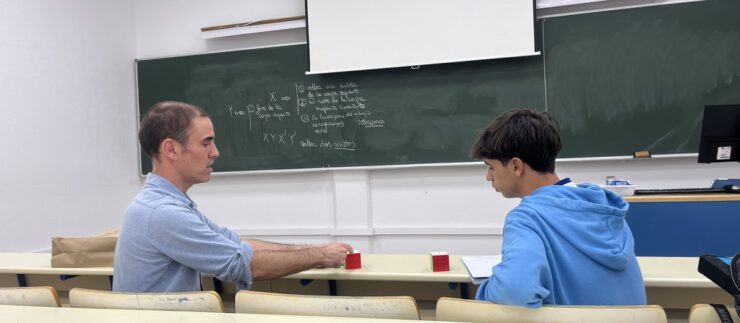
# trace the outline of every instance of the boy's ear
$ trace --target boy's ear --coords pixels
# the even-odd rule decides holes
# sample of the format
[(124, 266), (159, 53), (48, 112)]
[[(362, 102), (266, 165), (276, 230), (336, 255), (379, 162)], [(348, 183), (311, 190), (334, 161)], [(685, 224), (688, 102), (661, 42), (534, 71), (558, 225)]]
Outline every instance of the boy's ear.
[(523, 172), (525, 167), (524, 163), (521, 159), (517, 157), (513, 157), (509, 162), (511, 164), (511, 168), (515, 176), (521, 176)]

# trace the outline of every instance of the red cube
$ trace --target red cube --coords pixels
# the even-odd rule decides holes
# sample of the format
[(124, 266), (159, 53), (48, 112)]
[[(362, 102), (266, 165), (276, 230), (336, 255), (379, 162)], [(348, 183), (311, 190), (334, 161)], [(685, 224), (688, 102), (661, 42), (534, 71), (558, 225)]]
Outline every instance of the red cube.
[(346, 269), (350, 270), (351, 269), (357, 269), (361, 268), (361, 253), (356, 251), (352, 253), (348, 253), (346, 257)]
[(432, 267), (432, 271), (435, 272), (450, 271), (449, 260), (449, 255), (445, 252), (431, 252), (430, 254)]

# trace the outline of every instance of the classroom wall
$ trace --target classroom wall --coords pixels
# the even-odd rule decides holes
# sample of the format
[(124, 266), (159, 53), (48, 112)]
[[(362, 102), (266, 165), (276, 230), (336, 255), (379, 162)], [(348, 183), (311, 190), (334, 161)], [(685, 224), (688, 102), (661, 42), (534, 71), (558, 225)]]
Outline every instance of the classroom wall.
[(121, 212), (138, 189), (140, 182), (135, 173), (136, 153), (135, 130), (135, 96), (132, 58), (136, 55), (133, 1), (107, 1), (85, 0), (47, 1), (42, 0), (4, 1), (0, 2), (0, 69), (0, 137), (4, 142), (0, 160), (0, 244), (0, 252), (50, 249), (50, 237), (54, 235), (80, 235), (91, 234), (119, 225)]
[[(1, 217), (8, 225), (0, 227), (0, 251), (32, 251), (48, 249), (51, 235), (86, 235), (120, 225), (125, 208), (144, 182), (138, 175), (136, 140), (135, 96), (133, 59), (192, 54), (305, 41), (304, 30), (292, 30), (205, 40), (200, 37), (200, 27), (303, 14), (303, 0), (225, 0), (214, 2), (202, 0), (121, 0), (110, 3), (90, 0), (32, 1), (0, 1), (0, 25), (9, 31), (0, 41), (0, 86), (0, 97), (6, 117), (0, 119), (0, 133), (12, 143), (2, 159), (0, 195), (6, 210)], [(475, 165), (371, 170), (345, 170), (299, 173), (215, 176), (209, 183), (196, 186), (189, 192), (202, 211), (218, 223), (234, 228), (246, 235), (278, 241), (307, 242), (347, 241), (363, 252), (390, 253), (441, 251), (470, 254), (500, 253), (501, 233), (504, 216), (519, 201), (504, 199), (484, 181), (485, 167)], [(558, 162), (558, 174), (579, 181), (601, 182), (606, 175), (630, 178), (641, 187), (679, 187), (706, 186), (715, 177), (738, 176), (739, 164), (698, 165), (694, 156), (664, 159), (603, 161), (592, 160)]]

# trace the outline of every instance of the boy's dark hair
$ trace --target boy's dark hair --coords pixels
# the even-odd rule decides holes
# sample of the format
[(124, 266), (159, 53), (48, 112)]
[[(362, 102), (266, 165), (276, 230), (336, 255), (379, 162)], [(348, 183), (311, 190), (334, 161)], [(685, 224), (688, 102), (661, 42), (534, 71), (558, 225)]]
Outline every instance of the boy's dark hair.
[(472, 148), (471, 154), (474, 159), (495, 159), (506, 165), (514, 157), (518, 157), (536, 171), (554, 173), (555, 159), (561, 148), (561, 143), (557, 125), (548, 113), (523, 109), (506, 112), (494, 120), (486, 129), (481, 132)]
[(191, 128), (192, 120), (198, 117), (208, 117), (209, 115), (201, 108), (187, 103), (172, 101), (163, 101), (152, 106), (142, 119), (138, 135), (144, 153), (154, 158), (158, 158), (159, 154), (159, 147), (165, 139), (171, 138), (183, 144), (187, 143), (188, 132)]

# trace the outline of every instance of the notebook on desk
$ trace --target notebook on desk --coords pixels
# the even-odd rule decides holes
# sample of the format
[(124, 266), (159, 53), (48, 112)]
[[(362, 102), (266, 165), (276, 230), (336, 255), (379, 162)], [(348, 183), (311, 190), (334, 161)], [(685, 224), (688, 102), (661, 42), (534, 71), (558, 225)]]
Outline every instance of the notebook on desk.
[(492, 274), (492, 268), (503, 260), (501, 255), (491, 255), (489, 256), (463, 256), (462, 260), (467, 269), (470, 274), (472, 282), (476, 285), (478, 285), (489, 278)]

